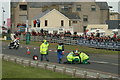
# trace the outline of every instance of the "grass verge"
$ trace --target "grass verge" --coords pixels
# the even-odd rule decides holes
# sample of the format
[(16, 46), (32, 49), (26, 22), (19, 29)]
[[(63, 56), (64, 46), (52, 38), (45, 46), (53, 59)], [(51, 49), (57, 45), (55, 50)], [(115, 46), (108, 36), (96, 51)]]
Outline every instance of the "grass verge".
[(25, 67), (22, 65), (7, 61), (4, 61), (3, 59), (3, 63), (2, 68), (3, 66), (2, 70), (3, 70), (2, 74), (2, 78), (72, 78), (72, 76), (67, 75), (55, 72), (49, 71), (51, 70), (46, 70), (38, 68), (30, 67)]

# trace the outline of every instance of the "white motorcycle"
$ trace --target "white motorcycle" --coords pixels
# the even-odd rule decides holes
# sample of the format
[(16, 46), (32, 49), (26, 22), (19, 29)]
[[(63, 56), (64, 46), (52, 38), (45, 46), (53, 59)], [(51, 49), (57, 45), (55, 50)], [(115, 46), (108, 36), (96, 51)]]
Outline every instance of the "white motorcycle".
[(20, 44), (19, 41), (20, 40), (15, 40), (17, 41), (12, 42), (8, 45), (9, 49), (18, 49)]

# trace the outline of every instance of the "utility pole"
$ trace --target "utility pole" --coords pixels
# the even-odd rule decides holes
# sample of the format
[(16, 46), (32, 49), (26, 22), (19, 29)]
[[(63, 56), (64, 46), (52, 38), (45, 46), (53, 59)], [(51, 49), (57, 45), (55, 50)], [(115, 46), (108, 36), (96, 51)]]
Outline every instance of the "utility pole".
[(2, 14), (3, 12), (3, 18), (2, 22), (4, 23), (2, 23), (4, 28), (5, 23), (4, 18), (4, 11), (5, 13), (4, 7), (2, 7), (3, 11)]

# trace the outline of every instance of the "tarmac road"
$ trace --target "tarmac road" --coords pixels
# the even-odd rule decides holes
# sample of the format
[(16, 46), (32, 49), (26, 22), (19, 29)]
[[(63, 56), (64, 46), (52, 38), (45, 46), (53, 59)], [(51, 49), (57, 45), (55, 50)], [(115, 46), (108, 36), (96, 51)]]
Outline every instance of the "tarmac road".
[[(88, 65), (82, 64), (65, 64), (67, 65), (74, 66), (76, 67), (90, 69), (100, 71), (109, 73), (112, 74), (110, 73), (117, 75), (118, 75), (118, 55), (109, 55), (101, 54), (103, 55), (99, 54), (89, 54), (90, 56), (90, 60), (91, 64), (86, 64)], [(31, 53), (30, 55), (26, 54), (27, 49), (26, 48), (27, 46), (20, 45), (20, 48), (18, 50), (12, 49), (8, 49), (8, 44), (7, 44), (3, 42), (2, 45), (2, 52), (3, 54), (7, 54), (17, 56), (23, 57), (30, 58), (32, 59), (33, 55), (37, 55), (39, 56), (39, 60), (40, 58), (39, 48), (35, 48), (34, 46), (29, 46), (30, 48)], [(49, 51), (49, 53), (48, 57), (50, 61), (50, 62), (57, 63), (57, 53), (54, 51)], [(66, 55), (69, 53), (65, 53), (62, 61), (65, 62), (66, 60)]]

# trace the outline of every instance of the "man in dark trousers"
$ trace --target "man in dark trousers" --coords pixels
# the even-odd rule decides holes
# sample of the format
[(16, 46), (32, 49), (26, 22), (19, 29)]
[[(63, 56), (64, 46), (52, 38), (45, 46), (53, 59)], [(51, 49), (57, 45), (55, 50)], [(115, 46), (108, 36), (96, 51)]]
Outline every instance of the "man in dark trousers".
[(57, 47), (57, 51), (58, 59), (58, 63), (61, 64), (63, 55), (64, 53), (64, 47), (63, 43), (59, 43), (59, 45)]

